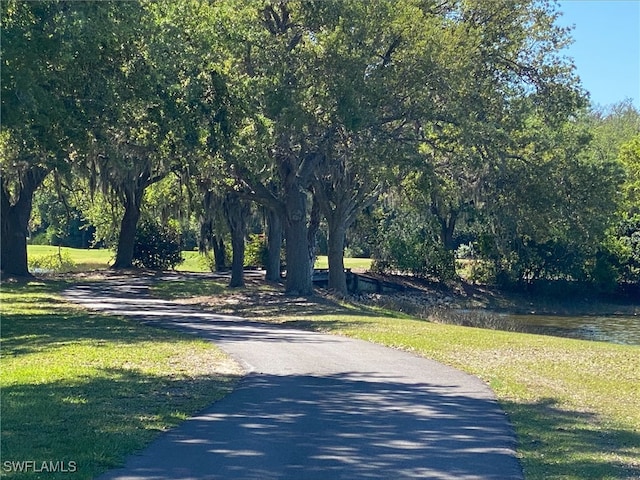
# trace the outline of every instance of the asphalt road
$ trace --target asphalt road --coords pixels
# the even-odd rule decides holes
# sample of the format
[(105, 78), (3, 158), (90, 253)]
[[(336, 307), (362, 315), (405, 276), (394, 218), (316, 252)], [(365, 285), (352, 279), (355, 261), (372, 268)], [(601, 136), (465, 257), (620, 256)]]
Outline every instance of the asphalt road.
[(162, 435), (145, 450), (129, 459), (124, 467), (105, 473), (100, 480), (205, 479), (416, 479), (523, 479), (522, 470), (515, 454), (515, 437), (508, 420), (485, 383), (474, 377), (436, 362), (407, 353), (362, 341), (207, 313), (176, 303), (149, 298), (144, 283), (126, 280), (72, 288), (65, 293), (68, 299), (89, 308), (127, 316), (162, 327), (179, 329), (212, 341), (242, 364), (248, 374), (231, 394), (176, 428)]

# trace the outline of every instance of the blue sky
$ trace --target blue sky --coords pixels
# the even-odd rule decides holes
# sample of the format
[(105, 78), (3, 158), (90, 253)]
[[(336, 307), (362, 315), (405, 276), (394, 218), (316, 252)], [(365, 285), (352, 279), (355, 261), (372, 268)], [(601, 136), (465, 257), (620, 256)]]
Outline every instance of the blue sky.
[(575, 25), (572, 35), (574, 43), (566, 52), (568, 56), (573, 57), (584, 88), (591, 93), (592, 104), (606, 106), (631, 97), (635, 106), (640, 108), (640, 0), (561, 0), (559, 4), (559, 10), (565, 13), (558, 22), (562, 26)]

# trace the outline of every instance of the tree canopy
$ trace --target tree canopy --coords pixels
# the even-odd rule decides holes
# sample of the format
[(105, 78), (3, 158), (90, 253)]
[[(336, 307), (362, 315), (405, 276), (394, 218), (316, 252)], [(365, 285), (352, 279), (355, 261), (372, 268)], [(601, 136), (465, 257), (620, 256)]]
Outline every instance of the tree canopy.
[[(637, 221), (637, 110), (623, 103), (611, 112), (591, 112), (573, 65), (560, 51), (571, 40), (570, 31), (557, 25), (557, 5), (543, 0), (415, 0), (241, 1), (77, 2), (52, 0), (39, 2), (2, 2), (2, 269), (8, 273), (27, 274), (26, 247), (32, 198), (50, 171), (56, 174), (57, 193), (75, 192), (74, 211), (102, 231), (117, 231), (115, 268), (131, 267), (138, 219), (157, 208), (159, 198), (173, 205), (156, 222), (169, 223), (172, 212), (199, 213), (203, 234), (217, 250), (228, 231), (234, 251), (234, 284), (239, 285), (247, 226), (256, 211), (248, 209), (249, 200), (261, 205), (268, 224), (268, 238), (270, 279), (279, 278), (281, 237), (284, 232), (287, 293), (308, 295), (312, 290), (311, 275), (319, 232), (326, 234), (330, 288), (347, 291), (342, 258), (346, 243), (365, 237), (359, 248), (376, 256), (378, 267), (448, 278), (455, 274), (455, 254), (463, 244), (487, 277), (512, 282), (557, 279), (635, 278), (628, 269)], [(158, 196), (174, 181), (176, 196)], [(192, 219), (178, 222), (196, 236)]]

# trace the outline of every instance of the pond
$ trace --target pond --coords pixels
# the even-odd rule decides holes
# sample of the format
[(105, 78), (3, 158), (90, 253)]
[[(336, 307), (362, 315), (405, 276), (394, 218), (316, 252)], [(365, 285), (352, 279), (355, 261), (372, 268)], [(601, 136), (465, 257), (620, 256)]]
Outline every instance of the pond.
[(520, 332), (608, 342), (629, 345), (640, 345), (640, 316), (634, 315), (615, 315), (607, 316), (587, 315), (581, 316), (530, 314), (513, 314), (487, 311), (483, 310), (459, 310), (443, 317), (444, 322), (477, 327)]
[(640, 345), (640, 316), (624, 316), (620, 315), (610, 316), (568, 316), (527, 314), (529, 315), (512, 315), (504, 314), (515, 327), (517, 331), (540, 334), (607, 342), (631, 345)]

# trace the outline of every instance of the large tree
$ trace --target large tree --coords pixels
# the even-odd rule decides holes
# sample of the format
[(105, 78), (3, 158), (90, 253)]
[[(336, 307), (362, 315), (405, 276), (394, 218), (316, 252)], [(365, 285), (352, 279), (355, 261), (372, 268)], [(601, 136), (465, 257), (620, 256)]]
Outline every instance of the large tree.
[(85, 89), (92, 72), (92, 60), (98, 56), (100, 46), (105, 39), (103, 23), (113, 11), (114, 6), (93, 2), (73, 2), (51, 1), (34, 2), (4, 1), (0, 4), (2, 20), (0, 47), (2, 60), (2, 105), (1, 168), (0, 173), (2, 188), (0, 206), (2, 266), (4, 273), (23, 275), (28, 274), (26, 248), (27, 225), (31, 212), (33, 194), (52, 169), (67, 170), (87, 140), (83, 111), (87, 104), (98, 100), (88, 95)]
[(91, 129), (94, 141), (89, 152), (88, 171), (95, 184), (113, 193), (123, 207), (114, 268), (131, 268), (135, 234), (146, 189), (172, 172), (190, 172), (195, 162), (216, 152), (225, 133), (225, 86), (210, 55), (216, 49), (215, 36), (206, 31), (191, 28), (210, 21), (210, 10), (193, 2), (162, 2), (150, 3), (128, 2), (119, 14), (117, 42), (107, 49), (104, 67), (96, 70), (95, 75), (99, 87), (109, 101), (108, 109), (93, 110)]
[[(243, 145), (242, 151), (252, 150), (252, 156), (237, 155), (233, 158), (234, 170), (257, 198), (282, 216), (287, 242), (287, 292), (309, 293), (311, 287), (309, 245), (309, 186), (315, 181), (315, 189), (333, 229), (332, 259), (337, 257), (355, 207), (376, 192), (375, 169), (421, 154), (425, 158), (462, 147), (493, 168), (522, 154), (514, 136), (520, 131), (529, 113), (518, 100), (525, 96), (547, 122), (558, 122), (576, 109), (582, 98), (571, 67), (557, 55), (568, 33), (554, 25), (556, 14), (545, 2), (529, 1), (421, 2), (408, 0), (400, 2), (327, 1), (323, 2), (268, 2), (238, 6), (228, 17), (232, 42), (230, 82), (245, 101), (248, 123), (264, 127), (266, 134)], [(393, 145), (398, 153), (380, 157), (378, 145)], [(265, 180), (276, 177), (278, 192), (265, 188)], [(343, 279), (335, 275), (335, 287), (344, 290)], [(369, 156), (349, 153), (363, 150), (372, 145)], [(340, 261), (333, 263), (334, 271), (342, 270)], [(228, 3), (220, 9), (229, 14)]]
[[(236, 108), (242, 111), (243, 120), (239, 127), (240, 132), (235, 147), (224, 155), (234, 175), (247, 187), (245, 191), (281, 218), (286, 239), (287, 269), (286, 289), (288, 293), (305, 295), (311, 292), (311, 263), (308, 246), (308, 191), (314, 170), (322, 158), (328, 138), (324, 129), (318, 128), (303, 99), (309, 98), (311, 77), (302, 73), (310, 67), (308, 42), (311, 31), (305, 30), (298, 3), (256, 4), (224, 2), (219, 5), (218, 24), (226, 28), (225, 35), (229, 37), (227, 62), (232, 93), (237, 100)], [(276, 183), (277, 191), (271, 188)]]

